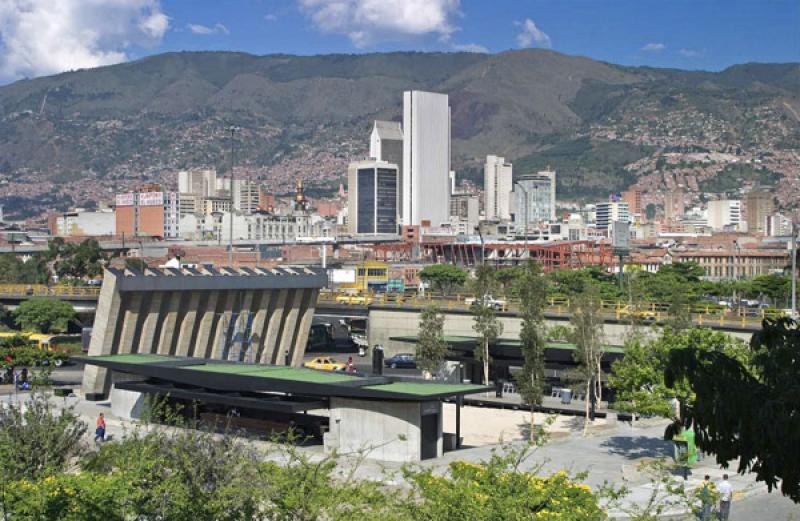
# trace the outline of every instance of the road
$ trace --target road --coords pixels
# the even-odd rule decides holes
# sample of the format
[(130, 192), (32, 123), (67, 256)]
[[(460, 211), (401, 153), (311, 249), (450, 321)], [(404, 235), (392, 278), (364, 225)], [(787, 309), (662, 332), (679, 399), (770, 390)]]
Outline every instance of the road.
[(800, 505), (795, 504), (786, 497), (781, 496), (779, 492), (774, 492), (770, 494), (763, 494), (746, 498), (736, 502), (732, 505), (730, 521), (800, 521)]

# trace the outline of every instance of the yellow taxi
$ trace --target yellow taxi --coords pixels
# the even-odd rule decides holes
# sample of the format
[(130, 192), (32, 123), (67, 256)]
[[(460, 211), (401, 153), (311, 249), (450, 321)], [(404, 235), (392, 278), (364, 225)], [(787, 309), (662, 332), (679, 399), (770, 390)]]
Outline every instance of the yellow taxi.
[(347, 364), (335, 361), (333, 358), (327, 357), (317, 357), (304, 363), (304, 367), (313, 369), (331, 371), (343, 371), (347, 369)]
[(344, 295), (340, 295), (336, 297), (335, 302), (339, 304), (358, 305), (368, 305), (373, 302), (373, 298), (369, 296), (358, 294), (346, 294)]

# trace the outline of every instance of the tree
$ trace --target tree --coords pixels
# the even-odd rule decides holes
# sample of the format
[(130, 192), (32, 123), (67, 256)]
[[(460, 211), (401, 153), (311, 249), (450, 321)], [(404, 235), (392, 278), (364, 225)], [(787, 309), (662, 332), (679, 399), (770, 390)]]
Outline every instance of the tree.
[(55, 263), (55, 270), (59, 277), (79, 279), (89, 277), (95, 277), (101, 274), (106, 257), (96, 239), (88, 239), (78, 244), (58, 244), (51, 242), (49, 249), (49, 255), (57, 254), (58, 258)]
[(431, 285), (433, 289), (446, 295), (452, 292), (456, 288), (461, 286), (467, 281), (467, 273), (463, 270), (451, 264), (439, 264), (435, 265), (426, 266), (419, 274), (421, 280)]
[(32, 299), (21, 303), (13, 313), (16, 323), (23, 331), (43, 333), (62, 333), (67, 331), (68, 325), (75, 317), (75, 312), (71, 304), (62, 300), (40, 299)]
[(522, 369), (517, 378), (519, 391), (523, 402), (530, 407), (530, 435), (532, 440), (534, 435), (535, 418), (534, 414), (535, 406), (541, 405), (545, 380), (545, 364), (546, 332), (544, 322), (544, 309), (546, 304), (547, 286), (547, 281), (542, 274), (540, 265), (534, 261), (529, 261), (523, 269), (522, 273), (516, 282), (515, 288), (520, 300), (520, 307), (522, 322), (520, 335), (521, 349), (524, 361)]
[(434, 304), (425, 308), (421, 314), (419, 326), (419, 334), (416, 349), (416, 360), (418, 367), (427, 373), (432, 373), (439, 369), (448, 351), (448, 345), (444, 337), (443, 326), (444, 328), (444, 317)]
[(573, 339), (576, 345), (576, 349), (573, 355), (578, 365), (578, 371), (586, 385), (584, 437), (587, 433), (590, 420), (590, 405), (592, 401), (591, 397), (593, 393), (599, 398), (596, 388), (600, 386), (602, 372), (600, 366), (603, 354), (603, 321), (600, 314), (601, 302), (596, 290), (589, 287), (585, 293), (574, 299), (571, 321), (573, 329)]
[(747, 351), (743, 342), (725, 333), (714, 331), (709, 328), (695, 328), (679, 331), (666, 327), (657, 338), (646, 338), (641, 335), (627, 338), (624, 346), (625, 354), (623, 359), (614, 362), (609, 379), (609, 386), (616, 390), (616, 408), (641, 415), (653, 415), (676, 419), (676, 411), (671, 402), (676, 399), (680, 404), (690, 404), (694, 395), (686, 380), (675, 381), (671, 388), (665, 384), (664, 370), (673, 351), (686, 349), (691, 347), (703, 352), (719, 351), (727, 353), (739, 360), (747, 360)]
[(1, 481), (5, 484), (15, 480), (41, 478), (66, 471), (71, 458), (78, 454), (81, 440), (87, 429), (86, 425), (71, 408), (57, 409), (44, 394), (35, 391), (24, 407), (19, 403), (12, 403), (0, 408), (0, 465)]
[(494, 268), (487, 265), (481, 265), (476, 268), (475, 275), (471, 285), (477, 297), (476, 303), (472, 307), (474, 319), (473, 329), (479, 336), (474, 355), (475, 360), (480, 360), (483, 365), (483, 384), (488, 386), (489, 378), (489, 365), (490, 361), (489, 346), (496, 341), (503, 331), (503, 325), (498, 319), (494, 307), (482, 301), (482, 297), (493, 293), (497, 285)]
[(715, 454), (718, 463), (725, 465), (738, 459), (738, 473), (755, 472), (758, 480), (766, 482), (770, 490), (780, 485), (781, 493), (800, 503), (800, 377), (800, 331), (795, 321), (782, 318), (777, 320), (764, 320), (762, 330), (752, 336), (749, 359), (742, 359), (722, 350), (704, 350), (694, 346), (672, 351), (665, 372), (665, 382), (668, 387), (674, 387), (685, 381), (694, 393), (694, 400), (686, 404), (680, 421), (673, 423), (664, 435), (670, 438), (682, 428), (694, 427), (698, 447), (706, 452)]

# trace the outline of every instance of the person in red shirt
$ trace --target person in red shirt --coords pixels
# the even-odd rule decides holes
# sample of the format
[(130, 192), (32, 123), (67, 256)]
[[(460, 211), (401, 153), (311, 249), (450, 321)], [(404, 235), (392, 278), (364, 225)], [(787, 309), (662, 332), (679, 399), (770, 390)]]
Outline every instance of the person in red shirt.
[(105, 437), (106, 428), (106, 424), (103, 413), (100, 413), (97, 419), (96, 424), (96, 428), (94, 441), (96, 442), (100, 441), (104, 441)]

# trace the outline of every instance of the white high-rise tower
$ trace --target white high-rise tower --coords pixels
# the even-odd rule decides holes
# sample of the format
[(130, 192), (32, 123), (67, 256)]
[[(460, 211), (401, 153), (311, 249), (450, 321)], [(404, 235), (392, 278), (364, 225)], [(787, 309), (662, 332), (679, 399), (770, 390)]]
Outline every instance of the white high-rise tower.
[(509, 220), (511, 217), (511, 192), (513, 188), (513, 173), (511, 163), (506, 163), (504, 158), (492, 155), (487, 155), (484, 170), (485, 215), (486, 219), (498, 219)]
[(403, 141), (403, 172), (401, 184), (402, 196), (402, 225), (419, 225), (423, 221), (430, 221), (431, 225), (438, 226), (449, 221), (449, 199), (450, 187), (449, 183), (450, 161), (450, 109), (447, 95), (420, 91), (405, 91), (404, 96)]

